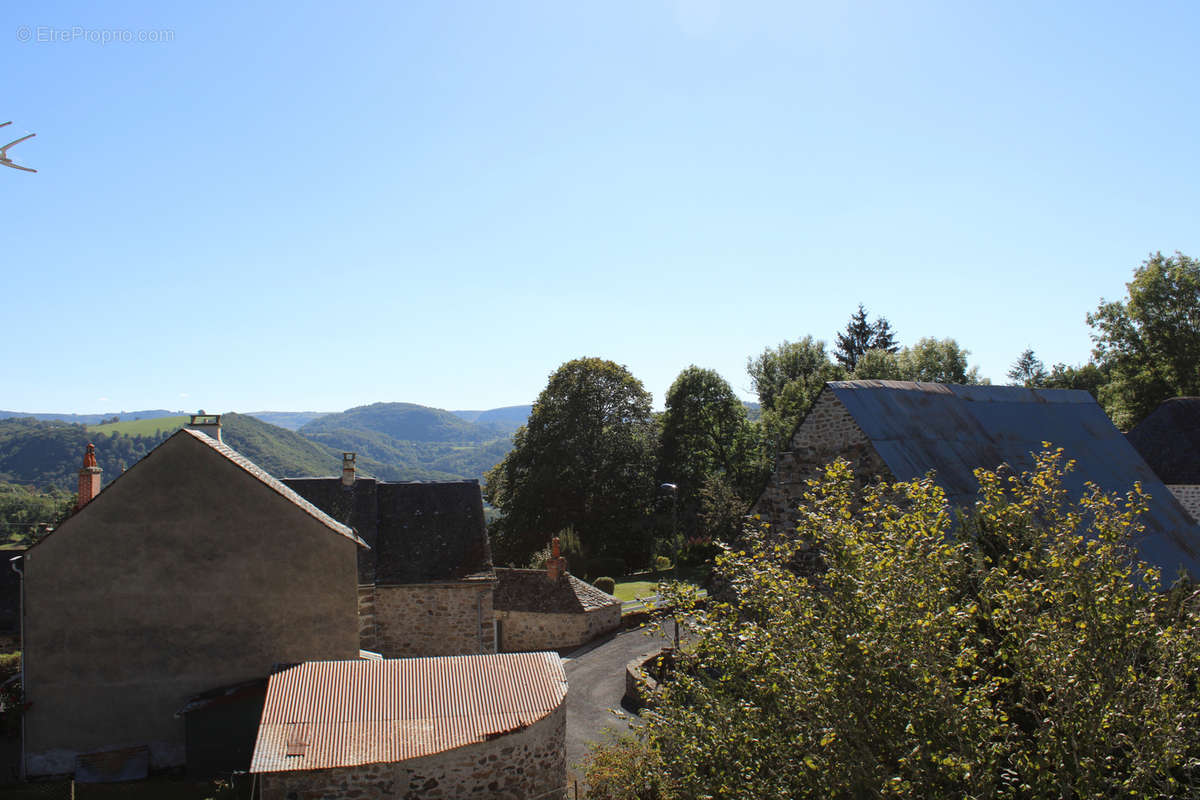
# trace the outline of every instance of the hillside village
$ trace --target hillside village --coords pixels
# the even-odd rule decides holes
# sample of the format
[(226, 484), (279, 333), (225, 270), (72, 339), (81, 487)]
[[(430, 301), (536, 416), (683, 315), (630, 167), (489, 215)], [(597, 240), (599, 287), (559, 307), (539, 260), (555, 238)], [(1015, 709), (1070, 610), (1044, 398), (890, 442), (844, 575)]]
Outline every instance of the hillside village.
[[(359, 475), (356, 453), (342, 452), (339, 475), (276, 479), (223, 441), (222, 416), (199, 414), (104, 487), (94, 444), (81, 454), (75, 507), (69, 517), (27, 550), (9, 553), (14, 579), (2, 584), (1, 618), (21, 646), (20, 696), (7, 713), (19, 715), (18, 777), (33, 782), (71, 777), (79, 786), (172, 773), (202, 780), (243, 773), (254, 796), (269, 800), (298, 797), (568, 797), (579, 785), (567, 756), (567, 700), (572, 690), (560, 657), (612, 639), (622, 624), (621, 601), (573, 575), (555, 537), (541, 569), (496, 566), (477, 481), (391, 482)], [(1089, 481), (1119, 493), (1140, 486), (1147, 496), (1137, 554), (1169, 575), (1200, 572), (1199, 489), (1186, 444), (1196, 433), (1195, 397), (1170, 400), (1126, 436), (1117, 431), (1091, 395), (1080, 390), (978, 386), (881, 380), (826, 382), (791, 435), (746, 519), (768, 531), (797, 528), (806, 488), (834, 459), (846, 460), (860, 487), (932, 476), (953, 507), (970, 508), (977, 489), (974, 467), (1034, 469), (1034, 455), (1049, 441), (1060, 445), (1079, 464), (1066, 489), (1073, 498), (1085, 495)], [(822, 546), (799, 554), (800, 574), (821, 575)], [(643, 673), (632, 664), (621, 683)]]

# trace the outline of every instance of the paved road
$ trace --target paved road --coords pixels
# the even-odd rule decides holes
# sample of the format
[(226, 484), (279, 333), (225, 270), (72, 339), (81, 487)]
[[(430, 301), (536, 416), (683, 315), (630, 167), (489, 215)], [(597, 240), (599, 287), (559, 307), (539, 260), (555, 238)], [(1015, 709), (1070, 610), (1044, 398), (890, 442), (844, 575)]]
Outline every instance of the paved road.
[[(619, 733), (628, 730), (630, 723), (637, 721), (637, 717), (621, 707), (621, 700), (625, 690), (625, 667), (628, 661), (641, 654), (649, 652), (667, 643), (665, 638), (647, 633), (653, 626), (647, 628), (625, 631), (571, 653), (565, 657), (565, 672), (568, 680), (566, 749), (568, 768), (573, 779), (577, 773), (576, 766), (588, 752), (588, 743), (604, 741), (606, 729)], [(580, 780), (580, 792), (584, 788)]]

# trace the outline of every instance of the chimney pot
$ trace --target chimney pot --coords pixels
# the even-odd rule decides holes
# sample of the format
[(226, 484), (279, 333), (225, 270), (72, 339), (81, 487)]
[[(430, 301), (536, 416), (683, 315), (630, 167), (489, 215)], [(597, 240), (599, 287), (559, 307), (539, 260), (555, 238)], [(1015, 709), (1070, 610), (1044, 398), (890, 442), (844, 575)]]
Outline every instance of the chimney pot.
[(218, 442), (223, 442), (221, 432), (221, 415), (217, 414), (204, 414), (202, 410), (199, 414), (194, 414), (190, 416), (190, 421), (186, 428), (203, 433)]
[(352, 452), (343, 452), (342, 485), (349, 487), (354, 485), (356, 478), (356, 454)]
[(92, 500), (100, 492), (102, 469), (98, 466), (95, 454), (95, 446), (92, 442), (87, 445), (82, 467), (78, 474), (78, 490), (75, 511), (79, 510)]

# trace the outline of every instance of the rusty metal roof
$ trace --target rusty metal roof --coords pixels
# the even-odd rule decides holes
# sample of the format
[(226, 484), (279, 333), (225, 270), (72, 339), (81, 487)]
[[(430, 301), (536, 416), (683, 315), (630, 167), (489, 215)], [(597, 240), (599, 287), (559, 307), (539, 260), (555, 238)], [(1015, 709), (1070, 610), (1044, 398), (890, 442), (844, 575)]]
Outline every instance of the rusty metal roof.
[(994, 469), (1004, 463), (1020, 473), (1034, 468), (1032, 453), (1042, 450), (1043, 441), (1064, 449), (1066, 457), (1077, 461), (1076, 470), (1065, 477), (1064, 486), (1076, 498), (1088, 481), (1108, 492), (1126, 493), (1137, 483), (1152, 497), (1142, 521), (1146, 531), (1136, 540), (1142, 558), (1160, 567), (1167, 582), (1173, 579), (1179, 566), (1200, 577), (1200, 531), (1143, 459), (1086, 391), (992, 386), (972, 386), (894, 381), (841, 381), (826, 385), (846, 408), (898, 480), (913, 480), (932, 470), (954, 506), (970, 506), (975, 502), (978, 485), (973, 473), (976, 468)]
[(544, 652), (359, 661), (308, 662), (271, 676), (251, 767), (254, 773), (320, 769), (405, 760), (461, 747), (526, 727), (550, 714), (563, 702), (568, 686), (558, 654)]

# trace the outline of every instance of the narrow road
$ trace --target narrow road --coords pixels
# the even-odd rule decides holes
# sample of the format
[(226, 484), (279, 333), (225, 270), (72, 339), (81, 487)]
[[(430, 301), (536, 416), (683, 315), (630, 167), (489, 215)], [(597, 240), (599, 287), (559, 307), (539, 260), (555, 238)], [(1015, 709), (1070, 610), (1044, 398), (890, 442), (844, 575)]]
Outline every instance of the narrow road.
[(668, 640), (653, 631), (653, 625), (644, 628), (620, 632), (611, 637), (581, 648), (564, 657), (565, 672), (568, 682), (566, 747), (568, 769), (571, 777), (569, 797), (574, 797), (574, 778), (579, 777), (581, 797), (584, 787), (578, 765), (588, 752), (588, 743), (605, 741), (605, 731), (620, 733), (628, 730), (631, 722), (637, 723), (637, 717), (621, 707), (621, 702), (625, 689), (625, 665), (633, 658), (667, 644)]

